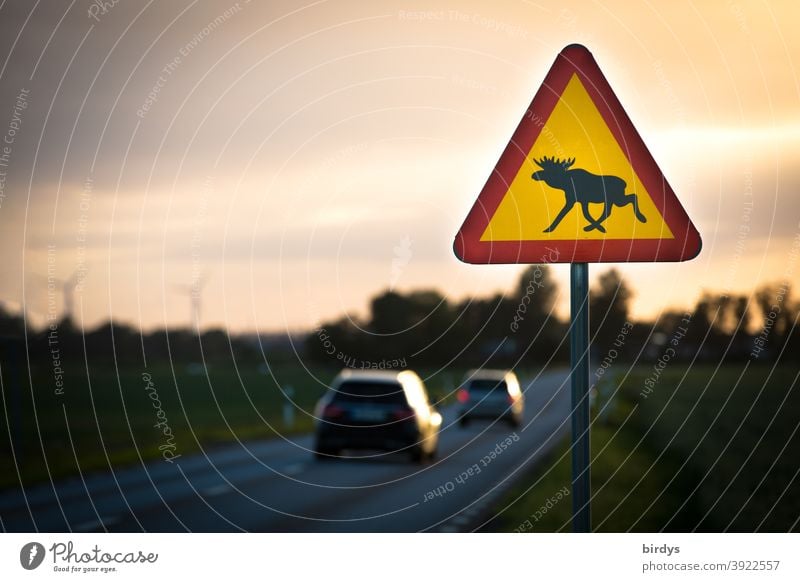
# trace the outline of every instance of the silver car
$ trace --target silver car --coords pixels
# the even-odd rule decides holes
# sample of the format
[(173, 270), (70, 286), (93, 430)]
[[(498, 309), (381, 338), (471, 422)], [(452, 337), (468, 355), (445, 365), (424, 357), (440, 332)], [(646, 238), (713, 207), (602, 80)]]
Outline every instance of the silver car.
[(510, 370), (473, 370), (467, 373), (457, 394), (460, 405), (459, 410), (459, 423), (463, 428), (473, 419), (505, 420), (513, 427), (517, 427), (521, 425), (524, 413), (524, 398), (517, 376)]
[(341, 372), (334, 381), (329, 392), (319, 401), (316, 412), (317, 420), (314, 449), (315, 456), (320, 459), (334, 458), (344, 449), (376, 449), (405, 452), (418, 462), (434, 457), (437, 450), (439, 429), (442, 423), (442, 416), (430, 403), (424, 383), (413, 371), (357, 371), (348, 369)]

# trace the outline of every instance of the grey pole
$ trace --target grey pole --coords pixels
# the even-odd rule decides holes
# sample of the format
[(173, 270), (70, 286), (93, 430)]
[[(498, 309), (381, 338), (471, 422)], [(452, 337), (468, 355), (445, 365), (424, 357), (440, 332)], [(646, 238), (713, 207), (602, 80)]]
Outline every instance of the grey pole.
[(590, 414), (589, 385), (589, 296), (588, 263), (572, 263), (570, 273), (571, 328), (570, 333), (571, 356), (571, 388), (572, 414), (571, 418), (572, 436), (572, 482), (573, 504), (573, 530), (578, 533), (591, 531), (590, 496), (590, 437), (589, 426)]

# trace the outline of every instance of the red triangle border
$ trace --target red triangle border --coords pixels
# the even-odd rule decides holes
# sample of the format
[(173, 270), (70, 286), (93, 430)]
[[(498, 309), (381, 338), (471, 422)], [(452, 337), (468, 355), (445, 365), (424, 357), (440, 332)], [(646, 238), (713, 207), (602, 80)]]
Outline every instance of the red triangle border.
[[(456, 236), (453, 250), (459, 259), (467, 263), (490, 264), (562, 262), (566, 263), (687, 261), (697, 256), (702, 248), (701, 237), (641, 138), (589, 50), (582, 45), (572, 44), (560, 52)], [(671, 239), (645, 239), (486, 241), (480, 239), (540, 133), (544, 122), (537, 126), (536, 119), (547, 121), (573, 74), (577, 74), (604, 120), (625, 154), (675, 238)]]

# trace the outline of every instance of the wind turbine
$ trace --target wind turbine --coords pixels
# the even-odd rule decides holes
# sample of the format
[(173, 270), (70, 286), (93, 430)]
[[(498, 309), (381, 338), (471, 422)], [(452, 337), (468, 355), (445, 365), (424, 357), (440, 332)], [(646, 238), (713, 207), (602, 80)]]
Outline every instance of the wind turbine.
[(178, 291), (189, 296), (190, 300), (190, 325), (194, 330), (196, 335), (200, 335), (200, 322), (202, 306), (202, 292), (207, 280), (207, 274), (203, 273), (198, 276), (194, 277), (192, 283), (188, 285), (182, 285), (178, 284), (174, 286)]
[(62, 320), (74, 321), (74, 292), (77, 286), (85, 277), (85, 271), (82, 278), (82, 273), (80, 269), (76, 269), (67, 279), (60, 279), (56, 277), (42, 275), (38, 273), (33, 273), (36, 279), (44, 283), (49, 293), (51, 282), (54, 286), (60, 286), (64, 304)]
[(71, 276), (67, 280), (60, 281), (62, 285), (62, 291), (64, 302), (64, 308), (65, 316), (70, 322), (74, 322), (74, 291), (80, 280), (79, 271), (75, 270)]

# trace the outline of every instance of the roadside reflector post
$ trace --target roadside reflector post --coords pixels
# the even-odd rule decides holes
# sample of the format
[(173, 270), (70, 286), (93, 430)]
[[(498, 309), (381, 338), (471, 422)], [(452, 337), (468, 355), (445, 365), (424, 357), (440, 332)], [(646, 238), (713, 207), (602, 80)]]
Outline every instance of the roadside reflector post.
[(572, 471), (573, 513), (573, 530), (577, 533), (591, 532), (590, 493), (590, 409), (589, 386), (589, 299), (588, 263), (572, 263), (570, 267), (570, 286), (571, 317), (570, 338), (571, 387)]
[(295, 420), (293, 399), (294, 395), (294, 390), (291, 385), (287, 385), (283, 390), (285, 398), (283, 406), (283, 419), (284, 427), (291, 430), (294, 426), (294, 420)]

